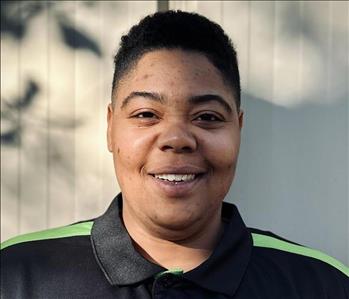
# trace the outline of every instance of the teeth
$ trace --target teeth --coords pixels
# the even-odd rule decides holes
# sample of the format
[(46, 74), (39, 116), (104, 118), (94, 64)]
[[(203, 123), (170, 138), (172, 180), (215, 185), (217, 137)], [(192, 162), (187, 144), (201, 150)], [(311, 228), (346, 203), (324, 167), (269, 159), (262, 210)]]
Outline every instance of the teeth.
[(189, 181), (195, 179), (196, 174), (159, 174), (157, 175), (158, 174), (154, 175), (156, 178), (164, 180), (180, 182), (181, 181)]

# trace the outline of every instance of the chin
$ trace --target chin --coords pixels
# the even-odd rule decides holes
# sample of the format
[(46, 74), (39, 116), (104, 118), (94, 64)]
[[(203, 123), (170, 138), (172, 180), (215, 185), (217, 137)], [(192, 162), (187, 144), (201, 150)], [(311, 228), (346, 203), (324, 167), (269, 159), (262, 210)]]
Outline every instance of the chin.
[(179, 211), (175, 216), (167, 215), (157, 215), (153, 218), (155, 223), (159, 226), (165, 229), (175, 231), (182, 231), (191, 227), (194, 223), (198, 221), (197, 217), (195, 217), (195, 215), (188, 216), (182, 215), (178, 215)]

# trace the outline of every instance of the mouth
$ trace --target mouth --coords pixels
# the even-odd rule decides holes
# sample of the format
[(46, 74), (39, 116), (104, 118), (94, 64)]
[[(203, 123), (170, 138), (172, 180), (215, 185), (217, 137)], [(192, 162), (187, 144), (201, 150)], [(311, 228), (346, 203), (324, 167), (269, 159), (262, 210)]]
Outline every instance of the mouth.
[(189, 173), (181, 174), (177, 174), (165, 173), (163, 174), (152, 174), (153, 177), (157, 179), (165, 182), (169, 182), (175, 184), (185, 183), (194, 181), (196, 179), (202, 175), (202, 174)]
[(206, 169), (200, 167), (188, 166), (169, 166), (171, 167), (159, 168), (149, 173), (148, 173), (152, 179), (153, 185), (157, 192), (159, 192), (164, 195), (168, 198), (189, 198), (198, 191), (198, 188), (203, 188), (202, 184), (206, 184), (206, 178), (207, 173)]
[(158, 193), (159, 192), (168, 198), (190, 198), (190, 196), (201, 190), (205, 189), (204, 184), (207, 184), (208, 171), (205, 167), (189, 164), (176, 163), (172, 163), (159, 167), (151, 169), (148, 174), (151, 179), (151, 186), (153, 186), (155, 192)]

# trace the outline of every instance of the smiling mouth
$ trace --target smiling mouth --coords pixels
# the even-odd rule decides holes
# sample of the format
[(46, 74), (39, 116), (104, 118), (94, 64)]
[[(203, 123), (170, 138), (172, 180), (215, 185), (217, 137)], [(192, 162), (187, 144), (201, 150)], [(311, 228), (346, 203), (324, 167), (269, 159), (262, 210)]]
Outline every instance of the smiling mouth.
[(190, 182), (196, 179), (200, 174), (153, 174), (152, 176), (156, 178), (157, 179), (164, 181), (175, 183), (175, 184), (178, 183)]
[(171, 171), (165, 173), (161, 171), (154, 173), (148, 173), (152, 178), (153, 182), (155, 182), (155, 186), (161, 190), (161, 194), (164, 194), (168, 198), (187, 198), (197, 187), (200, 182), (203, 182), (202, 178), (206, 175), (206, 172), (195, 172), (182, 170), (182, 171), (177, 170), (173, 171), (176, 173), (169, 172)]

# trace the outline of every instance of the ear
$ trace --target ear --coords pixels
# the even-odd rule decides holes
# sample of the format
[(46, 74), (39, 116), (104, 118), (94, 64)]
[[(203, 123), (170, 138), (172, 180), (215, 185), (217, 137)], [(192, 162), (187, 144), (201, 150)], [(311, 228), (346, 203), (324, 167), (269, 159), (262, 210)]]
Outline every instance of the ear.
[(113, 141), (112, 143), (113, 137), (113, 124), (114, 110), (112, 105), (111, 102), (108, 106), (107, 111), (107, 142), (108, 150), (111, 152), (113, 152)]
[(238, 114), (239, 126), (240, 130), (242, 129), (243, 125), (244, 115), (244, 111), (241, 109), (239, 109)]

